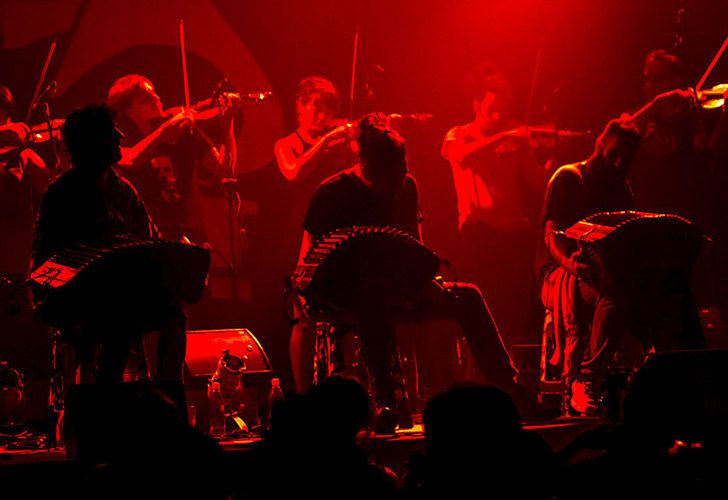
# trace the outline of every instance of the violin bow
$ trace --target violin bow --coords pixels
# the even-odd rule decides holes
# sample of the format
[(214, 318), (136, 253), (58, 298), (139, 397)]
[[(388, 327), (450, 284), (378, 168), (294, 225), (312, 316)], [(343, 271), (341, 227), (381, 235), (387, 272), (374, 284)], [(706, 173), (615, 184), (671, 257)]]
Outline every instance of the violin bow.
[(544, 31), (538, 46), (536, 55), (536, 59), (533, 71), (525, 113), (524, 126), (528, 128), (530, 124), (531, 112), (531, 108), (532, 108), (541, 65), (544, 47), (546, 42), (546, 31)]
[[(33, 108), (34, 108), (39, 95), (48, 70), (50, 64), (57, 45), (57, 37), (54, 37), (52, 42), (43, 67), (27, 112), (25, 118), (24, 122), (29, 124), (29, 122)], [(50, 129), (48, 133), (51, 133)]]
[(359, 39), (360, 35), (360, 27), (358, 21), (357, 24), (354, 39), (352, 62), (351, 77), (349, 97), (349, 102), (348, 121), (351, 121), (353, 114), (353, 109), (355, 94), (355, 86), (357, 65), (358, 55)]
[(185, 41), (184, 20), (180, 20), (179, 27), (179, 33), (182, 67), (185, 102), (184, 105), (186, 110), (190, 108), (190, 98), (189, 79), (188, 74), (186, 52), (185, 45)]
[(727, 35), (723, 43), (699, 81), (695, 87), (695, 94), (700, 90), (712, 71), (719, 60), (722, 56), (728, 46), (728, 37)]

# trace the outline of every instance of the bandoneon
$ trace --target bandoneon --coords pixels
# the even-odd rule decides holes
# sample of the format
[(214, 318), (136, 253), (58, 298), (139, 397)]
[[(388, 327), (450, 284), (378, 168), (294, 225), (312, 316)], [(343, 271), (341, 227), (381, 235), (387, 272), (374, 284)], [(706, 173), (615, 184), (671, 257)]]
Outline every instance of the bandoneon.
[(400, 307), (415, 300), (439, 270), (440, 259), (434, 253), (406, 232), (390, 227), (350, 227), (328, 233), (313, 244), (293, 275), (293, 288), (306, 298), (308, 303), (318, 308), (342, 312), (364, 311), (367, 307)]
[(86, 318), (107, 313), (133, 313), (135, 308), (162, 297), (194, 304), (200, 299), (204, 290), (211, 257), (207, 250), (193, 245), (163, 240), (146, 240), (127, 237), (117, 237), (100, 245), (80, 244), (58, 251), (34, 269), (30, 276), (30, 282), (38, 312), (49, 323), (76, 321), (83, 322)]
[(686, 278), (690, 273), (704, 241), (704, 236), (697, 226), (686, 219), (676, 215), (650, 213), (631, 211), (597, 213), (576, 223), (565, 231), (566, 236), (577, 240), (580, 247), (596, 265), (601, 285), (618, 288), (639, 286), (642, 279), (659, 279)]

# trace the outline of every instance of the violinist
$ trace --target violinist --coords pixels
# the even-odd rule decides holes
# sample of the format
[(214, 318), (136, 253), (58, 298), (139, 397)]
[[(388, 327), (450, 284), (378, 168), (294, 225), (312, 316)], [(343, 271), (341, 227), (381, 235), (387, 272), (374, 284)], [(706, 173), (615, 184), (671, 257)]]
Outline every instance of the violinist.
[(705, 225), (708, 214), (705, 204), (708, 187), (708, 142), (701, 122), (700, 111), (690, 90), (685, 89), (682, 66), (678, 58), (664, 50), (656, 50), (649, 53), (644, 62), (644, 94), (648, 103), (634, 120), (640, 130), (642, 141), (629, 180), (634, 194), (635, 208), (642, 211), (678, 214)]
[(10, 278), (22, 278), (25, 274), (30, 256), (34, 218), (43, 195), (49, 185), (49, 171), (40, 156), (30, 149), (23, 147), (28, 141), (30, 129), (25, 123), (11, 121), (15, 110), (14, 96), (6, 86), (0, 84), (0, 152), (0, 218), (0, 237), (4, 243), (0, 247), (0, 274)]
[(122, 149), (122, 158), (118, 165), (118, 170), (134, 184), (148, 208), (150, 214), (165, 238), (176, 240), (187, 240), (202, 244), (207, 239), (200, 216), (198, 180), (224, 179), (233, 175), (236, 158), (233, 111), (236, 101), (233, 94), (224, 94), (212, 104), (218, 105), (224, 133), (224, 143), (218, 147), (195, 125), (199, 112), (195, 109), (180, 108), (165, 110), (152, 82), (142, 76), (133, 74), (119, 78), (112, 86), (108, 94), (108, 105), (116, 112), (119, 125), (125, 137)]
[(528, 328), (527, 322), (531, 304), (535, 309), (537, 302), (532, 274), (535, 243), (535, 221), (538, 211), (537, 203), (546, 181), (544, 170), (537, 164), (524, 129), (507, 116), (511, 92), (509, 83), (493, 64), (487, 63), (475, 69), (469, 78), (468, 89), (472, 99), (473, 119), (467, 124), (454, 127), (447, 132), (442, 145), (441, 154), (450, 163), (457, 197), (460, 231), (464, 255), (463, 260), (465, 274), (480, 287), (508, 342), (523, 340)]
[[(696, 100), (694, 91), (686, 86), (681, 61), (674, 55), (664, 50), (654, 50), (644, 60), (644, 93), (647, 103), (636, 113), (633, 122), (639, 127), (642, 140), (628, 179), (633, 192), (635, 209), (648, 212), (677, 214), (697, 223), (705, 233), (714, 237), (720, 232), (722, 215), (718, 205), (722, 196), (711, 168), (712, 152), (706, 129), (707, 112), (702, 110)], [(710, 245), (701, 255), (692, 274), (692, 290), (697, 303), (706, 306), (716, 304), (716, 294), (721, 288), (716, 266), (720, 248)]]
[(329, 176), (353, 166), (357, 162), (352, 146), (352, 128), (342, 120), (336, 118), (340, 104), (339, 94), (333, 83), (322, 77), (310, 76), (299, 82), (296, 97), (296, 108), (298, 127), (293, 133), (277, 141), (274, 150), (278, 166), (285, 179), (291, 182), (300, 184), (307, 180), (312, 186), (311, 192), (319, 182)]

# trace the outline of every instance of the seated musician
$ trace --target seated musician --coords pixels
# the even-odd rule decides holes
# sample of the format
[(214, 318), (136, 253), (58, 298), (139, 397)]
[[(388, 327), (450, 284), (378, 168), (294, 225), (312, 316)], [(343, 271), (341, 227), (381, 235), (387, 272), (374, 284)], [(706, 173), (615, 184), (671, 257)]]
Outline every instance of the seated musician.
[(597, 267), (584, 251), (577, 248), (576, 242), (567, 238), (562, 232), (581, 219), (598, 212), (630, 210), (633, 206), (631, 191), (626, 179), (634, 156), (640, 144), (640, 133), (631, 121), (611, 120), (597, 140), (595, 150), (590, 158), (577, 164), (565, 165), (558, 169), (549, 182), (545, 197), (542, 219), (542, 237), (539, 242), (537, 269), (543, 305), (553, 313), (556, 337), (563, 340), (563, 374), (565, 410), (572, 414), (599, 414), (607, 368), (614, 355), (618, 343), (628, 330), (643, 329), (650, 311), (663, 306), (624, 292), (607, 290), (600, 286)]
[[(61, 132), (74, 166), (52, 184), (43, 198), (35, 229), (32, 257), (32, 269), (36, 268), (55, 253), (77, 244), (101, 246), (115, 236), (124, 235), (142, 239), (157, 238), (158, 232), (138, 194), (131, 184), (116, 174), (112, 166), (121, 159), (120, 143), (121, 135), (114, 123), (111, 111), (106, 106), (92, 105), (69, 114)], [(132, 310), (119, 310), (112, 316), (107, 315), (114, 307), (104, 308), (93, 317), (83, 318), (82, 332), (75, 331), (76, 325), (57, 325), (68, 340), (81, 350), (100, 343), (96, 380), (99, 384), (121, 382), (130, 346), (146, 331), (160, 331), (156, 376), (159, 380), (181, 381), (185, 353), (186, 317), (180, 303), (168, 297), (154, 295), (144, 298), (145, 304)], [(110, 297), (144, 293), (145, 284), (140, 284), (139, 290), (116, 291), (113, 284), (109, 284), (109, 289), (92, 293), (101, 304)]]
[[(404, 140), (395, 132), (382, 126), (375, 117), (361, 121), (358, 139), (360, 163), (324, 181), (312, 196), (304, 222), (304, 233), (300, 255), (301, 261), (316, 239), (335, 229), (354, 226), (390, 226), (404, 231), (421, 241), (420, 221), (421, 217), (416, 181), (407, 171)], [(360, 336), (361, 347), (376, 405), (374, 428), (382, 432), (391, 432), (395, 427), (387, 424), (397, 420), (401, 429), (411, 425), (405, 387), (394, 334), (394, 318), (385, 305), (378, 303), (376, 296), (362, 306), (357, 327)], [(434, 282), (417, 308), (425, 315), (451, 316), (460, 323), (478, 363), (488, 381), (514, 393), (516, 371), (503, 345), (496, 327), (476, 286), (461, 284), (450, 291)], [(314, 324), (303, 307), (299, 307), (291, 339), (291, 357), (298, 390), (304, 390), (313, 378), (310, 372), (314, 341)], [(401, 310), (402, 317), (409, 314)]]

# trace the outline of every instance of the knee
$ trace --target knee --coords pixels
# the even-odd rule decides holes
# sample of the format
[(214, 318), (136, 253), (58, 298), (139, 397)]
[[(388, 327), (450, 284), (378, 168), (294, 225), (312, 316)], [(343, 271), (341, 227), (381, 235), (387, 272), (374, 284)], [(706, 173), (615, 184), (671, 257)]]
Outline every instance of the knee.
[[(163, 313), (158, 316), (157, 325), (160, 330), (174, 330), (172, 331), (186, 330), (187, 324), (187, 315), (183, 305), (176, 303), (171, 303), (165, 308)], [(166, 323), (167, 328), (164, 327)]]
[(450, 282), (445, 284), (447, 290), (456, 295), (459, 300), (469, 302), (475, 301), (480, 302), (484, 302), (484, 298), (480, 289), (477, 285), (467, 282)]
[(308, 317), (301, 317), (293, 326), (291, 330), (291, 343), (293, 344), (306, 342), (309, 343), (313, 343), (315, 339), (316, 323)]

